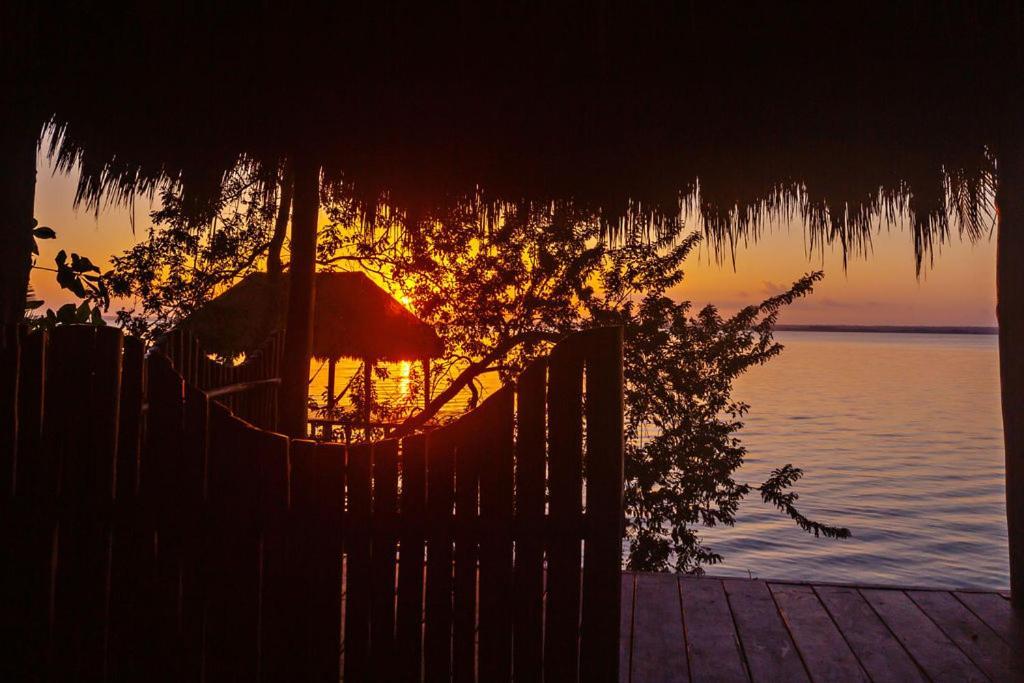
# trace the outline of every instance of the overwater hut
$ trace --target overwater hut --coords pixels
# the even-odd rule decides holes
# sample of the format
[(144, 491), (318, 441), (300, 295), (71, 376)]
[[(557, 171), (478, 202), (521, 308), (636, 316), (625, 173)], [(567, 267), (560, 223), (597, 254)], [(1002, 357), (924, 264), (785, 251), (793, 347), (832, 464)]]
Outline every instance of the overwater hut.
[(415, 222), (473, 197), (485, 217), (505, 203), (569, 201), (597, 212), (609, 229), (678, 227), (683, 203), (700, 212), (706, 234), (720, 247), (757, 236), (771, 217), (801, 216), (812, 240), (870, 253), (872, 231), (894, 216), (907, 216), (919, 261), (957, 229), (974, 238), (989, 234), (998, 207), (997, 280), (1013, 602), (1024, 609), (1024, 278), (1024, 23), (1019, 1), (796, 3), (579, 2), (410, 4), (397, 2), (312, 4), (269, 2), (238, 12), (233, 4), (144, 3), (120, 12), (99, 13), (89, 3), (4, 2), (0, 22), (9, 113), (0, 133), (4, 170), (0, 175), (0, 298), (5, 323), (20, 320), (28, 277), (37, 145), (43, 131), (51, 131), (60, 167), (81, 169), (78, 199), (92, 205), (175, 184), (198, 216), (236, 163), (255, 164), (272, 192), (286, 159), (292, 170), (291, 278), (282, 391), (282, 429), (294, 434), (304, 431), (319, 193), (332, 185), (344, 186), (371, 217), (380, 200)]
[[(337, 397), (335, 387), (336, 363), (342, 359), (355, 359), (363, 362), (364, 397), (370, 395), (373, 365), (378, 362), (420, 362), (424, 375), (424, 401), (430, 400), (430, 360), (443, 354), (443, 344), (431, 326), (418, 318), (362, 272), (323, 272), (316, 274), (312, 357), (328, 364), (327, 406), (333, 408)], [(230, 359), (258, 348), (273, 335), (283, 331), (286, 319), (289, 279), (286, 273), (277, 279), (264, 273), (253, 273), (244, 278), (187, 318), (180, 326), (198, 339), (204, 350)], [(363, 425), (371, 423), (370, 402), (364, 401)]]

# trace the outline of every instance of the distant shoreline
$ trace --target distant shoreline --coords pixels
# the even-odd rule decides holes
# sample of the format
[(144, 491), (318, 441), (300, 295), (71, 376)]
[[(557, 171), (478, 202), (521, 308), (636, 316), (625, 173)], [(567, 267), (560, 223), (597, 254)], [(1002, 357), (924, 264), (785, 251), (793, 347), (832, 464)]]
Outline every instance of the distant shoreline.
[(983, 335), (998, 335), (998, 327), (972, 326), (900, 326), (878, 325), (838, 325), (822, 324), (818, 325), (780, 324), (774, 328), (778, 331), (834, 332), (855, 333), (897, 333), (940, 334)]

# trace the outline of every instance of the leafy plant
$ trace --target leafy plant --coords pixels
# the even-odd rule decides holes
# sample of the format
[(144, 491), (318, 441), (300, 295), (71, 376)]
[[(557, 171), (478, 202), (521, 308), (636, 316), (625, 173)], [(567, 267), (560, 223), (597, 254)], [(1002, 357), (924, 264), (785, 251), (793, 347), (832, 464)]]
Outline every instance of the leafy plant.
[[(105, 278), (98, 267), (88, 258), (72, 252), (70, 263), (66, 251), (61, 249), (55, 257), (56, 269), (44, 268), (32, 262), (33, 269), (46, 270), (56, 273), (56, 280), (62, 289), (67, 289), (83, 301), (79, 304), (68, 303), (58, 308), (56, 312), (49, 308), (44, 315), (34, 315), (30, 312), (41, 308), (46, 302), (35, 298), (34, 292), (30, 287), (25, 306), (27, 323), (34, 328), (51, 328), (63, 324), (88, 324), (102, 326), (106, 324), (101, 313), (109, 308), (110, 297)], [(32, 231), (33, 239), (55, 239), (57, 235), (52, 228), (38, 225), (37, 221), (33, 220)], [(38, 245), (34, 240), (33, 253), (39, 255)]]

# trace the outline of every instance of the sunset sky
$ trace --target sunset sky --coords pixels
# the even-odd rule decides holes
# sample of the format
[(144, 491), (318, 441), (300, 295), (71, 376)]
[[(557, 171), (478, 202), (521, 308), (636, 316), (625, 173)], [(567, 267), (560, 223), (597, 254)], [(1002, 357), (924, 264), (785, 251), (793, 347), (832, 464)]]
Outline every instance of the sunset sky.
[[(873, 253), (868, 259), (853, 257), (844, 272), (840, 250), (827, 248), (825, 254), (808, 255), (802, 225), (779, 226), (759, 242), (740, 247), (734, 262), (721, 263), (704, 248), (686, 264), (686, 280), (674, 294), (697, 304), (715, 303), (727, 312), (780, 291), (790, 282), (809, 270), (823, 269), (827, 276), (810, 298), (787, 309), (781, 322), (795, 324), (995, 325), (995, 238), (971, 245), (956, 238), (936, 255), (934, 266), (916, 278), (911, 235), (901, 229), (875, 235)], [(146, 233), (151, 207), (148, 200), (139, 198), (134, 208), (136, 234), (132, 233), (130, 207), (106, 207), (96, 216), (92, 211), (73, 208), (75, 177), (53, 174), (50, 162), (40, 154), (35, 213), (41, 225), (49, 225), (57, 231), (59, 239), (41, 243), (39, 265), (50, 266), (58, 249), (85, 254), (104, 268), (111, 254), (120, 252)], [(32, 286), (51, 308), (73, 299), (57, 287), (52, 272), (33, 271)], [(120, 305), (115, 300), (112, 311)]]

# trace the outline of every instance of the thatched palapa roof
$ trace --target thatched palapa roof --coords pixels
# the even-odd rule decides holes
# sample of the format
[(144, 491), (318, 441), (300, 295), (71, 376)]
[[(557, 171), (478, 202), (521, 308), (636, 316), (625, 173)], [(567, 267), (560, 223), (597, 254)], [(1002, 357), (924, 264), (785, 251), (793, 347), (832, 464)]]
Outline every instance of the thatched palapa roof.
[(856, 2), (643, 2), (604, 0), (507, 3), (260, 3), (237, 12), (232, 3), (138, 3), (121, 12), (96, 12), (92, 5), (10, 1), (11, 46), (22, 48), (17, 94), (57, 132), (54, 151), (63, 166), (82, 165), (80, 197), (88, 202), (179, 182), (200, 207), (235, 163), (254, 163), (271, 179), (285, 156), (311, 149), (323, 164), (325, 179), (362, 199), (368, 210), (382, 200), (419, 218), (457, 202), (478, 198), (485, 209), (507, 202), (571, 201), (598, 210), (610, 228), (637, 222), (673, 227), (696, 186), (707, 233), (723, 242), (757, 231), (765, 215), (789, 212), (805, 217), (814, 237), (857, 247), (880, 217), (909, 212), (920, 252), (958, 227), (975, 236), (989, 228), (995, 161), (1008, 136), (1017, 135), (1022, 72), (1021, 9), (1018, 1), (895, 0)]
[[(443, 353), (443, 344), (430, 325), (420, 320), (361, 272), (317, 273), (313, 347), (313, 356), (320, 360), (350, 358), (386, 361), (409, 361), (437, 357)], [(205, 350), (228, 358), (256, 349), (270, 336), (283, 328), (287, 302), (288, 275), (275, 279), (264, 273), (254, 273), (243, 279), (182, 322), (180, 326), (196, 336)]]

